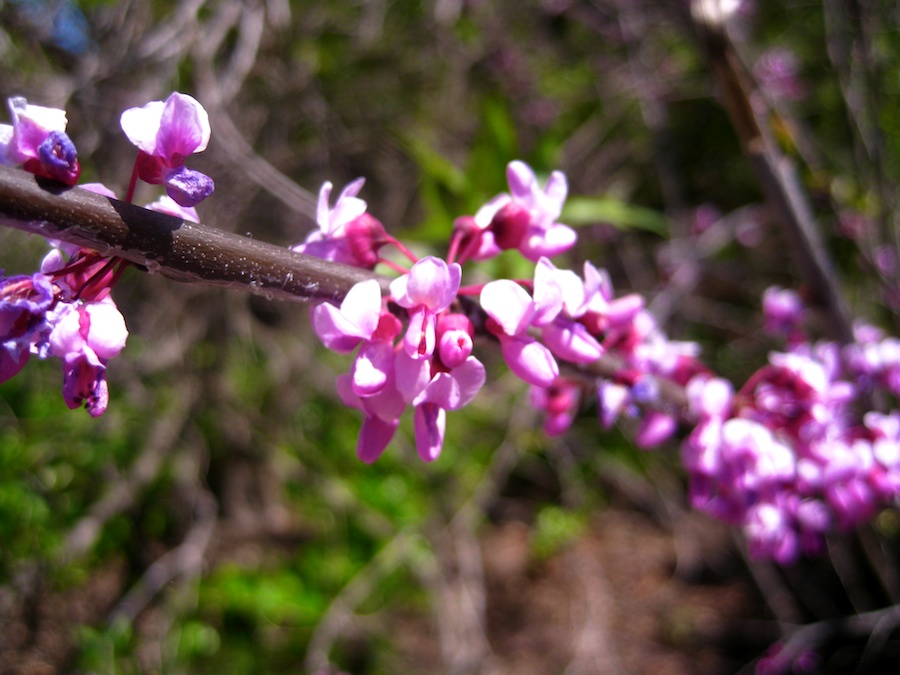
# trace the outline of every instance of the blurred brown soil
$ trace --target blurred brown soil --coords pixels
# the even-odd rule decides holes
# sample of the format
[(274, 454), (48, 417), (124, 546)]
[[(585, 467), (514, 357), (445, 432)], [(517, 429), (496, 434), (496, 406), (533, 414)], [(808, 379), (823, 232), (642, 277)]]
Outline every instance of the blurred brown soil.
[[(633, 510), (609, 509), (598, 514), (583, 535), (545, 561), (535, 558), (528, 525), (517, 519), (486, 526), (481, 536), (486, 591), (487, 639), (491, 652), (479, 672), (489, 675), (512, 673), (519, 675), (624, 673), (681, 675), (733, 673), (757, 656), (767, 643), (747, 629), (754, 619), (766, 614), (738, 559), (728, 557), (733, 547), (727, 528), (702, 516), (688, 513), (678, 520), (678, 557), (675, 536), (647, 515)], [(101, 623), (124, 590), (124, 567), (120, 563), (99, 570), (82, 586), (60, 593), (41, 591), (34, 607), (25, 607), (8, 596), (0, 597), (0, 673), (49, 675), (63, 670), (71, 658), (76, 626)], [(440, 654), (432, 623), (422, 617), (397, 615), (389, 619), (398, 659), (413, 672), (441, 672)]]
[[(478, 672), (486, 675), (621, 674), (711, 675), (735, 673), (750, 663), (772, 642), (771, 637), (755, 630), (766, 611), (735, 550), (728, 527), (699, 514), (687, 513), (679, 516), (677, 551), (675, 536), (648, 515), (632, 510), (610, 509), (599, 514), (581, 537), (545, 561), (535, 559), (528, 525), (516, 519), (488, 526), (481, 537), (487, 595), (487, 635), (492, 654)], [(423, 622), (402, 621), (396, 646), (410, 672), (442, 672), (432, 629)]]
[[(126, 566), (122, 560), (105, 565), (96, 571), (82, 585), (60, 592), (49, 589), (32, 589), (30, 593), (13, 594), (10, 589), (4, 589), (0, 595), (0, 674), (5, 675), (54, 675), (64, 671), (73, 654), (73, 647), (79, 626), (90, 626), (101, 622), (124, 591), (126, 578)], [(23, 597), (33, 598), (26, 602)]]
[(739, 576), (722, 576), (715, 568), (729, 567), (721, 552), (733, 549), (728, 529), (697, 514), (686, 515), (679, 525), (684, 572), (678, 570), (674, 536), (652, 522), (651, 518), (634, 511), (607, 510), (599, 515), (585, 535), (545, 563), (535, 563), (530, 554), (528, 528), (520, 522), (510, 522), (494, 527), (483, 537), (487, 579), (489, 639), (499, 662), (494, 671), (525, 675), (553, 673), (665, 673), (669, 675), (735, 672), (748, 656), (730, 653), (743, 642), (743, 626), (762, 612), (752, 586)]

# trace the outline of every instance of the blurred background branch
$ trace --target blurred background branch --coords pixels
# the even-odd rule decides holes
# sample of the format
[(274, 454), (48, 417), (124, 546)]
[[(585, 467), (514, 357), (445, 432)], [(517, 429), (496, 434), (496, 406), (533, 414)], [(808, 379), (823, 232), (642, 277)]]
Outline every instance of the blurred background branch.
[[(523, 158), (541, 174), (566, 170), (573, 199), (563, 219), (580, 230), (572, 268), (587, 259), (608, 270), (618, 292), (641, 292), (670, 336), (700, 342), (707, 364), (739, 383), (780, 346), (763, 334), (758, 297), (770, 285), (804, 289), (819, 305), (816, 333), (846, 339), (853, 315), (896, 327), (900, 297), (896, 230), (900, 165), (900, 53), (895, 2), (733, 2), (727, 29), (669, 0), (357, 2), (353, 0), (199, 0), (177, 3), (50, 0), (0, 3), (1, 93), (65, 109), (87, 181), (102, 181), (123, 195), (135, 156), (117, 123), (120, 111), (183, 90), (210, 109), (213, 139), (194, 166), (216, 179), (217, 191), (199, 210), (204, 228), (75, 190), (56, 195), (14, 170), (0, 166), (0, 197), (5, 227), (0, 229), (0, 265), (7, 274), (27, 273), (42, 259), (47, 234), (113, 251), (158, 274), (126, 274), (114, 290), (131, 332), (128, 348), (109, 373), (113, 405), (99, 421), (66, 410), (57, 393), (61, 376), (46, 362), (0, 386), (0, 662), (8, 672), (336, 672), (734, 673), (761, 661), (779, 638), (778, 668), (812, 653), (820, 673), (895, 664), (899, 516), (889, 508), (869, 528), (831, 542), (828, 554), (787, 568), (755, 562), (728, 528), (690, 511), (676, 451), (647, 454), (631, 446), (632, 419), (607, 433), (597, 428), (595, 400), (586, 399), (569, 435), (548, 442), (514, 378), (495, 378), (478, 403), (454, 415), (440, 462), (423, 468), (416, 459), (411, 422), (405, 419), (390, 450), (372, 467), (354, 458), (359, 416), (339, 403), (332, 383), (348, 363), (318, 349), (305, 309), (267, 297), (338, 297), (365, 273), (316, 266), (288, 250), (313, 227), (316, 187), (366, 177), (362, 198), (393, 235), (422, 241), (420, 254), (445, 241), (453, 220), (503, 190), (506, 162)], [(531, 276), (503, 256), (472, 276)], [(169, 284), (164, 277), (210, 280), (214, 285)], [(485, 356), (491, 374), (503, 372), (498, 356)], [(143, 187), (135, 203), (153, 201), (153, 187)], [(587, 376), (614, 374), (614, 362)]]

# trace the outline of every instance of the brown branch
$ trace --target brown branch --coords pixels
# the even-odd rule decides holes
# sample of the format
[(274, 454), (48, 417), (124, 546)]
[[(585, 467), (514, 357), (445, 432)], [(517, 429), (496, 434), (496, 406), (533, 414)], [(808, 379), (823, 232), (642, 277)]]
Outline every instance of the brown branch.
[[(31, 173), (0, 165), (0, 224), (95, 250), (103, 254), (122, 258), (175, 281), (220, 286), (255, 292), (271, 298), (296, 300), (309, 298), (340, 301), (355, 283), (375, 277), (387, 291), (388, 280), (364, 269), (327, 261), (277, 246), (149, 210), (84, 190), (41, 181)], [(593, 377), (614, 377), (624, 366), (614, 355), (606, 355), (582, 371)], [(687, 400), (682, 388), (660, 378), (661, 397), (669, 407), (685, 408)], [(485, 320), (481, 308), (473, 305), (470, 310), (481, 317), (474, 322), (481, 327)]]
[(770, 208), (783, 228), (799, 271), (812, 293), (812, 298), (826, 314), (831, 337), (842, 343), (852, 342), (853, 336), (850, 315), (839, 286), (838, 278), (821, 237), (806, 193), (793, 162), (779, 149), (768, 128), (770, 112), (766, 107), (751, 73), (744, 67), (728, 35), (719, 0), (693, 0), (691, 7), (694, 26), (707, 57), (714, 80), (719, 89), (726, 109), (744, 152)]
[(156, 212), (80, 189), (42, 181), (27, 172), (0, 165), (0, 224), (95, 250), (103, 254), (121, 258), (173, 280), (247, 290), (273, 298), (298, 300), (310, 298), (340, 300), (356, 282), (378, 277), (367, 270), (326, 261), (281, 247)]

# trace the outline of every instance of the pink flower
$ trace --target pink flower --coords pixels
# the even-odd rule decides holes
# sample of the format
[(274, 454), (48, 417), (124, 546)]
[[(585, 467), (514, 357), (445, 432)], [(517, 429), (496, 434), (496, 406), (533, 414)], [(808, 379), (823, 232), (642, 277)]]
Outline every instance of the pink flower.
[(392, 281), (390, 287), (392, 299), (399, 305), (409, 310), (410, 316), (409, 326), (404, 339), (404, 349), (411, 358), (430, 358), (434, 352), (436, 344), (436, 326), (437, 316), (449, 307), (458, 294), (461, 277), (461, 267), (456, 263), (448, 264), (443, 260), (432, 256), (428, 256), (416, 262), (408, 273)]
[(102, 415), (108, 405), (108, 389), (105, 378), (106, 364), (109, 359), (117, 355), (125, 345), (128, 333), (124, 319), (111, 298), (107, 296), (99, 301), (83, 305), (63, 304), (53, 321), (53, 327), (49, 337), (50, 353), (63, 359), (64, 375), (63, 393), (66, 404), (71, 408), (78, 408), (83, 402), (92, 416)]
[(635, 436), (635, 443), (639, 448), (646, 449), (658, 446), (670, 439), (677, 430), (677, 421), (673, 415), (656, 410), (649, 410), (644, 413)]
[(534, 288), (535, 296), (545, 298), (544, 305), (559, 307), (552, 320), (544, 325), (542, 331), (542, 339), (545, 345), (558, 357), (573, 363), (586, 364), (595, 361), (603, 355), (604, 349), (580, 320), (586, 311), (592, 289), (573, 272), (556, 268), (547, 258), (542, 257), (538, 262), (535, 272)]
[(415, 406), (415, 433), (417, 450), (423, 461), (435, 461), (441, 452), (446, 422), (446, 411), (462, 408), (470, 402), (484, 384), (486, 378), (484, 366), (474, 356), (470, 356), (457, 366), (448, 368), (436, 360), (412, 358), (403, 350), (396, 355), (396, 370), (397, 386), (406, 402)]
[(370, 339), (377, 327), (382, 306), (381, 292), (377, 280), (372, 279), (356, 284), (351, 288), (338, 308), (328, 303), (323, 303), (314, 307), (312, 311), (313, 327), (325, 346), (340, 353), (349, 353), (359, 345), (361, 341)]
[(526, 259), (536, 261), (542, 256), (553, 256), (568, 250), (575, 243), (577, 236), (573, 229), (558, 222), (568, 190), (566, 177), (562, 172), (554, 171), (542, 190), (538, 184), (537, 178), (531, 168), (523, 162), (516, 160), (507, 165), (507, 177), (511, 194), (503, 193), (492, 198), (473, 215), (457, 219), (454, 228), (461, 237), (461, 262), (468, 259), (485, 260), (497, 255), (501, 250), (518, 249)]
[(366, 212), (366, 202), (357, 197), (365, 182), (364, 178), (358, 178), (344, 187), (333, 207), (328, 206), (333, 186), (331, 182), (325, 182), (319, 192), (317, 212), (318, 230), (312, 232), (303, 243), (294, 246), (293, 250), (327, 260), (373, 269), (378, 261), (377, 251), (386, 241), (386, 234), (381, 223)]
[(378, 459), (392, 439), (399, 424), (400, 417), (407, 406), (394, 385), (393, 367), (391, 368), (384, 385), (379, 392), (368, 396), (360, 396), (354, 391), (353, 378), (348, 374), (339, 375), (336, 382), (338, 393), (345, 405), (361, 410), (365, 415), (358, 439), (357, 452), (359, 459), (367, 463), (371, 463)]
[(530, 399), (532, 406), (545, 413), (543, 428), (545, 434), (552, 437), (564, 434), (570, 427), (576, 415), (581, 398), (582, 387), (576, 382), (559, 376), (549, 387), (532, 387), (530, 393)]
[(67, 118), (64, 110), (31, 105), (23, 97), (14, 97), (7, 99), (13, 125), (0, 125), (0, 164), (22, 165), (27, 171), (71, 185), (76, 184), (81, 171), (75, 147), (66, 134)]
[(158, 200), (146, 205), (147, 209), (166, 214), (188, 221), (199, 223), (200, 219), (198, 214), (195, 208), (191, 207), (182, 206), (168, 195), (162, 195)]
[(122, 113), (120, 120), (121, 127), (130, 140), (140, 150), (136, 163), (137, 175), (147, 183), (164, 185), (169, 196), (182, 206), (192, 207), (210, 195), (215, 188), (211, 178), (202, 173), (184, 167), (186, 156), (206, 150), (211, 133), (208, 116), (204, 108), (192, 97), (181, 93), (174, 93), (165, 101), (151, 101), (142, 107), (129, 109)]
[(805, 318), (806, 309), (797, 292), (776, 287), (769, 287), (764, 293), (762, 303), (766, 329), (771, 332), (784, 334), (791, 342), (798, 342), (803, 340), (802, 324)]
[(507, 168), (507, 176), (511, 193), (511, 200), (498, 210), (491, 225), (495, 240), (500, 248), (517, 248), (529, 260), (536, 261), (542, 256), (552, 257), (574, 246), (577, 236), (572, 228), (557, 222), (567, 195), (568, 188), (565, 174), (555, 170), (550, 176), (544, 188), (540, 188), (535, 174), (528, 165), (520, 161), (512, 161)]
[(551, 321), (555, 318), (553, 310), (558, 305), (550, 298), (548, 303), (539, 304), (518, 284), (510, 280), (502, 279), (487, 283), (482, 290), (480, 297), (481, 306), (490, 318), (487, 324), (487, 329), (499, 339), (503, 356), (513, 373), (526, 382), (539, 387), (549, 387), (559, 375), (559, 367), (549, 349), (526, 333), (531, 326)]

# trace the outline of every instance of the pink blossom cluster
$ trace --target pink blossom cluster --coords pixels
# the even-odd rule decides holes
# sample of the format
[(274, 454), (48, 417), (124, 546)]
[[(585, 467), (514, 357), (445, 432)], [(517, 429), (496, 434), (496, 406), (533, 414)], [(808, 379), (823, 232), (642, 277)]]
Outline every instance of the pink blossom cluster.
[(699, 421), (682, 446), (682, 460), (690, 476), (691, 505), (744, 529), (752, 555), (790, 564), (803, 554), (816, 554), (824, 548), (824, 536), (833, 530), (844, 532), (867, 520), (900, 496), (900, 411), (879, 412), (871, 408), (873, 399), (895, 398), (900, 391), (900, 342), (864, 325), (857, 328), (855, 342), (843, 347), (830, 342), (797, 341), (797, 321), (805, 312), (801, 302), (788, 291), (773, 289), (766, 293), (764, 307), (768, 325), (792, 338), (787, 351), (771, 353), (768, 364), (756, 372), (737, 393), (723, 380), (702, 373), (688, 383), (689, 406)]
[(71, 408), (85, 406), (90, 414), (95, 417), (105, 413), (109, 398), (106, 376), (107, 362), (124, 348), (128, 333), (124, 319), (108, 292), (122, 269), (92, 252), (61, 245), (52, 249), (43, 260), (40, 272), (27, 276), (0, 277), (0, 383), (19, 373), (32, 355), (42, 358), (59, 357), (63, 367), (63, 394), (66, 404)]
[[(381, 261), (401, 273), (391, 282), (388, 296), (382, 297), (378, 281), (365, 281), (352, 288), (339, 307), (324, 303), (313, 308), (313, 326), (326, 347), (342, 353), (357, 352), (350, 373), (338, 377), (338, 391), (346, 404), (361, 410), (365, 416), (357, 447), (359, 458), (369, 463), (378, 458), (392, 439), (406, 406), (413, 406), (416, 447), (422, 460), (434, 461), (441, 452), (446, 425), (446, 413), (469, 404), (485, 382), (485, 368), (473, 353), (475, 330), (461, 298), (481, 292), (482, 304), (492, 317), (491, 330), (499, 338), (503, 352), (515, 372), (532, 383), (549, 387), (560, 373), (551, 352), (541, 343), (525, 334), (532, 324), (548, 325), (559, 319), (553, 330), (559, 349), (565, 349), (565, 336), (582, 338), (583, 343), (568, 346), (563, 353), (576, 355), (587, 349), (583, 361), (595, 360), (602, 351), (598, 343), (565, 321), (563, 314), (563, 289), (552, 278), (556, 270), (543, 256), (561, 252), (575, 243), (574, 230), (557, 222), (568, 189), (564, 175), (556, 171), (543, 189), (531, 169), (520, 162), (513, 162), (508, 171), (511, 194), (497, 196), (475, 216), (458, 219), (453, 231), (447, 260), (432, 256), (419, 259), (385, 231), (380, 222), (366, 212), (366, 203), (357, 196), (364, 184), (361, 178), (347, 185), (331, 206), (332, 183), (325, 183), (320, 191), (317, 218), (319, 228), (294, 248), (300, 252), (372, 269)], [(462, 264), (471, 259), (484, 260), (506, 249), (517, 249), (528, 258), (538, 260), (545, 273), (538, 280), (535, 296), (542, 307), (516, 282), (495, 282), (482, 288), (461, 288)], [(387, 244), (394, 244), (413, 264), (407, 269), (379, 257), (379, 250)]]
[[(446, 257), (416, 256), (367, 211), (362, 178), (349, 183), (332, 202), (333, 185), (327, 181), (318, 194), (317, 229), (293, 250), (372, 271), (379, 265), (397, 274), (387, 286), (372, 278), (353, 287), (339, 305), (323, 302), (311, 308), (313, 327), (326, 348), (355, 356), (348, 372), (337, 377), (337, 390), (344, 403), (364, 414), (356, 452), (364, 462), (374, 462), (392, 441), (407, 407), (413, 410), (415, 445), (423, 461), (435, 461), (443, 447), (448, 413), (471, 403), (486, 381), (486, 369), (475, 352), (476, 338), (495, 343), (512, 373), (531, 386), (531, 404), (544, 414), (544, 431), (551, 436), (567, 432), (589, 392), (594, 389), (600, 424), (607, 429), (623, 418), (635, 421), (637, 446), (650, 449), (675, 436), (687, 423), (680, 456), (689, 476), (691, 505), (744, 529), (753, 555), (787, 563), (822, 549), (826, 533), (850, 529), (900, 497), (900, 412), (882, 403), (900, 398), (900, 341), (869, 326), (858, 326), (851, 345), (810, 341), (804, 329), (806, 309), (795, 292), (772, 287), (762, 297), (766, 327), (787, 343), (738, 391), (699, 362), (697, 344), (669, 340), (638, 294), (615, 295), (608, 273), (586, 261), (580, 274), (550, 262), (576, 244), (576, 231), (560, 222), (568, 189), (566, 176), (555, 170), (542, 185), (531, 168), (519, 160), (507, 165), (508, 190), (453, 223)], [(60, 358), (63, 364), (63, 395), (69, 407), (85, 406), (96, 417), (107, 408), (106, 366), (126, 344), (127, 328), (109, 293), (127, 263), (59, 244), (45, 257), (38, 274), (0, 278), (0, 383), (19, 372), (31, 356)], [(121, 127), (139, 150), (125, 199), (132, 201), (137, 179), (165, 187), (166, 194), (148, 208), (197, 221), (194, 205), (213, 192), (212, 179), (184, 166), (187, 157), (206, 148), (210, 137), (208, 115), (192, 97), (177, 93), (122, 114)], [(0, 125), (0, 162), (18, 164), (42, 177), (75, 184), (80, 170), (75, 149), (65, 132), (65, 112), (9, 99), (13, 125)], [(528, 279), (497, 279), (478, 285), (464, 285), (463, 271), (505, 251), (515, 251), (535, 266)], [(409, 260), (408, 267), (382, 255), (385, 246), (392, 246)], [(686, 407), (663, 394), (674, 387), (686, 394)], [(113, 198), (114, 193), (99, 183), (80, 186)]]
[[(63, 397), (70, 409), (84, 405), (92, 417), (105, 413), (109, 400), (106, 372), (108, 361), (124, 348), (128, 333), (124, 320), (109, 293), (128, 263), (118, 259), (108, 259), (93, 251), (57, 243), (42, 261), (39, 273), (6, 277), (0, 270), (0, 384), (19, 373), (31, 356), (60, 358), (63, 365)], [(147, 208), (195, 221), (199, 220), (193, 206), (211, 193), (214, 185), (209, 176), (184, 168), (185, 157), (206, 148), (210, 135), (208, 116), (200, 104), (188, 95), (173, 93), (165, 102), (157, 101), (124, 112), (121, 119), (122, 129), (139, 150), (127, 198), (131, 202), (137, 178), (166, 187), (166, 194)], [(80, 174), (76, 148), (66, 133), (67, 118), (64, 110), (28, 104), (25, 98), (15, 97), (8, 99), (13, 124), (0, 124), (0, 164), (17, 165), (36, 175), (74, 186)], [(116, 194), (100, 183), (79, 186), (111, 198)]]
[[(567, 181), (563, 173), (553, 171), (543, 188), (531, 168), (516, 160), (506, 169), (510, 192), (494, 197), (474, 215), (458, 218), (452, 230), (447, 261), (431, 256), (419, 259), (388, 234), (380, 223), (366, 212), (366, 203), (358, 197), (363, 180), (352, 181), (330, 206), (332, 183), (326, 183), (319, 194), (318, 229), (294, 250), (372, 269), (381, 261), (400, 273), (383, 299), (376, 281), (362, 282), (347, 295), (340, 307), (322, 303), (313, 309), (313, 326), (326, 347), (345, 354), (359, 349), (350, 373), (338, 377), (338, 388), (344, 402), (365, 414), (357, 454), (366, 462), (375, 461), (392, 439), (406, 406), (414, 407), (416, 445), (421, 458), (431, 462), (441, 452), (447, 412), (469, 404), (485, 381), (485, 369), (473, 353), (474, 327), (466, 312), (466, 297), (476, 296), (486, 318), (481, 332), (495, 339), (511, 372), (532, 386), (531, 402), (545, 414), (545, 430), (554, 436), (566, 432), (580, 408), (584, 384), (576, 370), (591, 365), (612, 348), (623, 362), (616, 377), (601, 384), (601, 411), (607, 426), (624, 412), (642, 417), (641, 443), (647, 447), (661, 443), (677, 430), (674, 413), (653, 410), (643, 415), (635, 404), (656, 403), (655, 377), (667, 377), (685, 382), (698, 368), (695, 345), (670, 342), (658, 328), (638, 295), (615, 298), (607, 273), (585, 262), (582, 276), (554, 265), (549, 258), (569, 249), (576, 241), (575, 231), (558, 221), (567, 193)], [(463, 264), (490, 259), (505, 250), (514, 250), (535, 263), (533, 279), (498, 279), (479, 286), (461, 286)], [(397, 246), (413, 263), (409, 270), (380, 257), (379, 250), (388, 243)], [(572, 370), (572, 377), (562, 373), (560, 362)]]
[[(783, 337), (787, 344), (737, 392), (698, 360), (697, 344), (669, 340), (638, 294), (615, 295), (608, 274), (586, 261), (582, 274), (555, 266), (550, 258), (575, 244), (574, 230), (558, 222), (567, 190), (564, 174), (554, 172), (543, 188), (526, 164), (513, 161), (507, 169), (510, 191), (492, 199), (474, 215), (455, 220), (447, 258), (417, 258), (387, 233), (358, 197), (363, 181), (353, 181), (330, 206), (331, 183), (320, 191), (319, 228), (295, 249), (372, 269), (381, 261), (400, 273), (384, 298), (375, 280), (357, 285), (339, 307), (324, 303), (313, 308), (313, 326), (326, 347), (342, 353), (357, 352), (349, 373), (338, 377), (338, 390), (345, 403), (364, 412), (357, 454), (368, 463), (378, 458), (393, 438), (406, 406), (414, 407), (416, 444), (421, 458), (433, 461), (441, 451), (447, 412), (469, 404), (485, 381), (485, 370), (473, 352), (475, 332), (466, 308), (476, 295), (485, 319), (479, 322), (480, 334), (494, 339), (510, 370), (531, 387), (531, 403), (544, 414), (544, 429), (550, 436), (565, 433), (578, 413), (585, 395), (594, 386), (601, 425), (608, 428), (622, 418), (636, 419), (636, 445), (651, 449), (676, 435), (680, 422), (692, 425), (682, 443), (682, 459), (690, 477), (690, 498), (693, 506), (744, 529), (753, 555), (788, 563), (821, 550), (827, 532), (846, 530), (868, 519), (898, 495), (900, 475), (900, 412), (872, 412), (867, 398), (882, 392), (900, 396), (900, 342), (868, 327), (859, 327), (855, 344), (844, 347), (825, 342), (812, 344), (804, 332), (805, 306), (795, 292), (772, 287), (762, 298), (767, 329)], [(478, 287), (462, 285), (463, 267), (513, 249), (536, 263), (531, 279), (496, 279)], [(414, 264), (408, 270), (379, 256), (386, 244), (398, 245)], [(686, 393), (688, 404), (680, 409), (660, 393), (673, 385)], [(602, 359), (602, 377), (591, 374)]]

